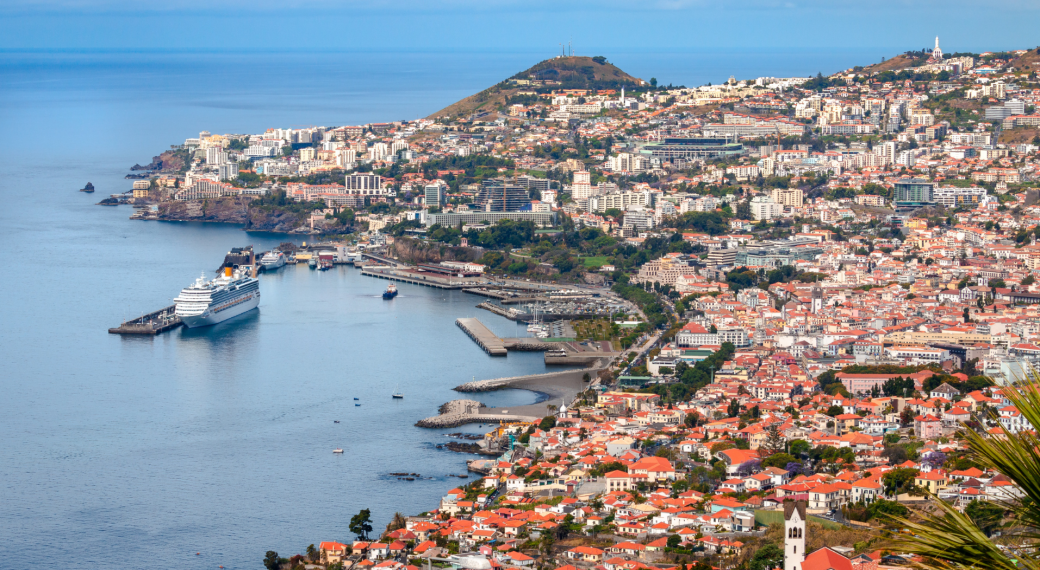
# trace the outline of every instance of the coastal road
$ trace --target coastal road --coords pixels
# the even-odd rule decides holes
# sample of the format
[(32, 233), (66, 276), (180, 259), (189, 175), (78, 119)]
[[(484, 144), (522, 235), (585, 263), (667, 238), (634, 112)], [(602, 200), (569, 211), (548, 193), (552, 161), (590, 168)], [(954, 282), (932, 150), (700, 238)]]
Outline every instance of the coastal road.
[[(631, 361), (634, 363), (638, 362), (640, 358), (643, 358), (657, 343), (663, 334), (663, 331), (659, 331), (654, 335), (649, 338), (635, 350), (637, 356)], [(620, 375), (628, 375), (632, 365), (627, 365)], [(632, 352), (631, 348), (626, 352)]]

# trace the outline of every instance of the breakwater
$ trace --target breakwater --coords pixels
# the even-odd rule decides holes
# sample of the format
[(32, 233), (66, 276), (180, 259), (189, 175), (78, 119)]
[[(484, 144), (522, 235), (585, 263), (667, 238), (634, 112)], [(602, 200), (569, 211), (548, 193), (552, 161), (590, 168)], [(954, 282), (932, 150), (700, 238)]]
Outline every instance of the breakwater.
[(493, 423), (538, 421), (540, 417), (510, 414), (508, 409), (502, 409), (486, 408), (480, 401), (465, 399), (451, 400), (439, 407), (439, 415), (418, 421), (415, 426), (426, 428), (442, 428), (455, 427), (471, 423)]

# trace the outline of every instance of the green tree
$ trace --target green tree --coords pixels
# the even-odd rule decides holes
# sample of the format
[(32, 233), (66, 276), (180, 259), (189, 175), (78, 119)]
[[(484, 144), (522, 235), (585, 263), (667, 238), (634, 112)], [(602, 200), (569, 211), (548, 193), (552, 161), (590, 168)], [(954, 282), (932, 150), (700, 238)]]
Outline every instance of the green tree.
[(370, 509), (363, 509), (356, 515), (351, 518), (348, 529), (356, 535), (358, 540), (367, 540), (369, 534), (372, 530), (371, 517)]
[(880, 516), (905, 516), (909, 513), (909, 509), (900, 503), (883, 499), (878, 499), (869, 505), (868, 510), (869, 518), (874, 518)]
[(804, 440), (797, 439), (790, 442), (788, 449), (790, 454), (796, 457), (800, 457), (803, 455), (808, 454), (812, 447), (810, 443)]
[(538, 428), (546, 432), (556, 426), (556, 418), (553, 416), (545, 416), (540, 422)]
[[(785, 441), (782, 433), (780, 432), (778, 423), (772, 423), (766, 430), (766, 441), (760, 446), (759, 451), (761, 457), (766, 458), (770, 458), (775, 454), (779, 454), (785, 450)], [(795, 459), (791, 458), (792, 462)]]
[(280, 566), (280, 559), (278, 553), (275, 551), (267, 551), (263, 563), (267, 570), (279, 570)]
[(668, 537), (667, 542), (667, 546), (673, 549), (678, 548), (681, 542), (681, 538), (677, 534), (673, 534)]
[(780, 547), (773, 543), (768, 543), (757, 551), (748, 562), (747, 566), (748, 570), (766, 570), (777, 567), (782, 565), (784, 560), (784, 552)]
[(965, 513), (972, 521), (987, 537), (992, 535), (993, 531), (999, 526), (1005, 510), (998, 505), (987, 501), (973, 500), (965, 508)]
[(891, 494), (898, 492), (907, 492), (912, 488), (915, 478), (921, 472), (917, 469), (911, 468), (898, 468), (883, 474), (882, 481), (885, 486), (886, 493)]
[(749, 201), (744, 200), (738, 203), (734, 217), (738, 219), (747, 220), (752, 220), (752, 213)]
[(798, 462), (796, 458), (790, 454), (781, 452), (771, 455), (762, 462), (762, 467), (773, 467), (785, 469), (788, 463)]

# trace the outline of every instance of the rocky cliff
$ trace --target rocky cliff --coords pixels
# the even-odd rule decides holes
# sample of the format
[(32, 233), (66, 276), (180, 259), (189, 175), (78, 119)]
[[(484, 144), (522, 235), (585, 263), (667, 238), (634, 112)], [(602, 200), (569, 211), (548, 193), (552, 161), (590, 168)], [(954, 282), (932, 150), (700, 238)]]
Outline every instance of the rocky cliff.
[(144, 165), (136, 164), (129, 169), (132, 171), (161, 171), (175, 173), (180, 173), (186, 171), (187, 162), (189, 155), (187, 151), (183, 150), (178, 151), (170, 150), (162, 153), (161, 155), (153, 157), (151, 163)]
[(475, 261), (483, 254), (480, 250), (466, 247), (457, 247), (444, 244), (425, 242), (405, 237), (400, 237), (395, 239), (391, 254), (401, 261), (412, 263), (437, 263), (441, 261), (462, 261), (466, 262)]
[(263, 209), (251, 207), (252, 198), (242, 197), (230, 197), (220, 199), (197, 201), (171, 201), (160, 203), (158, 219), (172, 221), (199, 221), (241, 224), (248, 230), (287, 233), (324, 233), (335, 234), (350, 233), (353, 229), (349, 226), (342, 225), (336, 220), (322, 220), (312, 229), (306, 214), (268, 207)]

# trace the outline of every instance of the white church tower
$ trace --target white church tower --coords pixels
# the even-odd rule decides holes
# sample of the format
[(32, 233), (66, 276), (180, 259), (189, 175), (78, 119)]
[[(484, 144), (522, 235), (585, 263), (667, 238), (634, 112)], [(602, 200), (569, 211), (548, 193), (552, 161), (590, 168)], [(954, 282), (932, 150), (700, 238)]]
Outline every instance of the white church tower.
[(807, 502), (803, 500), (789, 501), (784, 503), (785, 536), (784, 547), (784, 570), (801, 570), (806, 552), (806, 538), (805, 540)]
[(823, 293), (822, 288), (817, 285), (811, 288), (811, 312), (814, 314), (819, 314), (823, 307)]
[(943, 56), (942, 51), (939, 46), (939, 40), (938, 35), (935, 40), (935, 46), (932, 53), (932, 58), (937, 61), (942, 60)]

